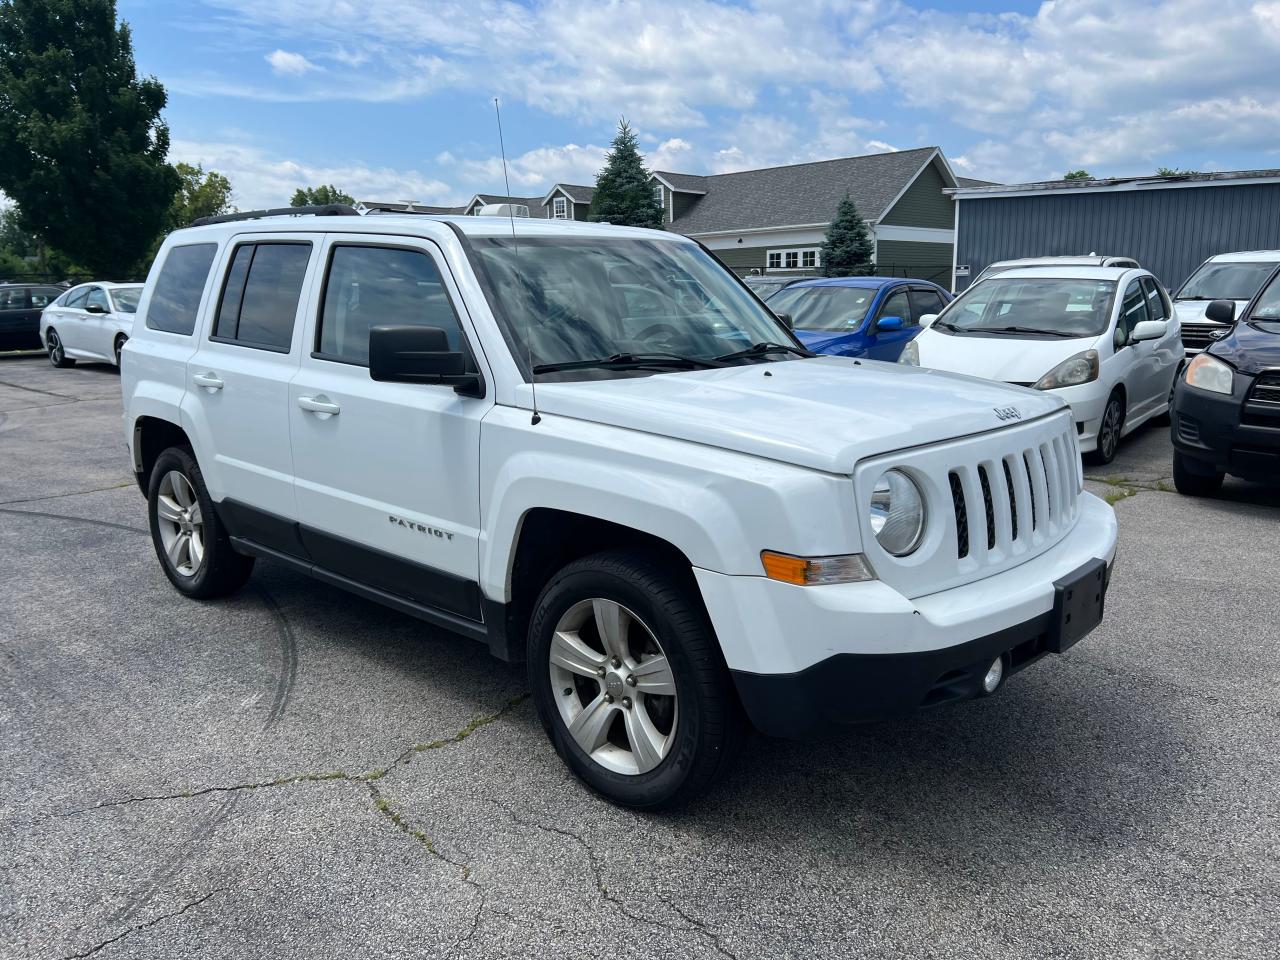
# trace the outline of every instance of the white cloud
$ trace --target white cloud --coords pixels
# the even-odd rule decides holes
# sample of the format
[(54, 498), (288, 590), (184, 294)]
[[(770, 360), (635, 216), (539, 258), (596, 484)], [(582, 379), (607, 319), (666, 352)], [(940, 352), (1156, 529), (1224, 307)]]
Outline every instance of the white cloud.
[(299, 76), (320, 69), (302, 54), (277, 49), (265, 56), (265, 59), (277, 75)]

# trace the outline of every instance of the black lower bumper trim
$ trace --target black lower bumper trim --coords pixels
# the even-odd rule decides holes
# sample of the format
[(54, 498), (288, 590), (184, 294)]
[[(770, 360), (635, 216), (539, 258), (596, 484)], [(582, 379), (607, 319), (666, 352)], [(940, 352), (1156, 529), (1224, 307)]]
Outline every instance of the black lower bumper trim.
[(982, 679), (996, 657), (1003, 657), (1006, 678), (1051, 652), (1057, 632), (1054, 609), (1022, 623), (959, 645), (928, 651), (893, 654), (838, 654), (794, 674), (761, 674), (731, 670), (741, 700), (753, 724), (766, 735), (803, 740), (834, 727), (909, 715), (923, 708), (975, 697), (982, 693)]

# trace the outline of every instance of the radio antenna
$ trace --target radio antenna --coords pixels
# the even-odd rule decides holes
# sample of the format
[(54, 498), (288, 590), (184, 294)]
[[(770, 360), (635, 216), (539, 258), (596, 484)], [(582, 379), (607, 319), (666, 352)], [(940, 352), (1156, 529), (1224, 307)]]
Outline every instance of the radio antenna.
[[(495, 97), (494, 102), (504, 179), (504, 187), (506, 191), (507, 205), (515, 258), (519, 261), (517, 232), (514, 221), (514, 211), (510, 189), (501, 120), (499, 99)], [(538, 425), (541, 421), (536, 398), (536, 374), (534, 370), (534, 361), (530, 319), (526, 311), (525, 324), (525, 334), (527, 357), (530, 373), (530, 381), (532, 400), (532, 410), (531, 425)]]

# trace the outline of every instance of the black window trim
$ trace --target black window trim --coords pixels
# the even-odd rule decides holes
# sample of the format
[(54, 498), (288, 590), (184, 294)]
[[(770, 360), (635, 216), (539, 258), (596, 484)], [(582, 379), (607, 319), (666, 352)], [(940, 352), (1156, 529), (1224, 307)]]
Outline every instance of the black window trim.
[[(461, 345), (467, 357), (467, 369), (473, 369), (480, 374), (482, 391), (485, 384), (485, 378), (479, 366), (458, 304), (444, 280), (448, 267), (442, 252), (438, 259), (425, 247), (405, 242), (391, 242), (372, 240), (335, 239), (330, 242), (325, 260), (325, 266), (315, 308), (315, 321), (310, 354), (311, 359), (368, 369), (369, 364), (322, 352), (320, 346), (323, 327), (323, 316), (328, 286), (336, 250), (341, 247), (358, 247), (397, 250), (422, 254), (430, 258), (440, 274), (442, 289), (457, 322)], [(422, 238), (427, 242), (440, 249), (432, 240)]]
[(290, 355), (297, 324), (297, 312), (307, 295), (306, 272), (299, 293), (298, 303), (295, 307), (294, 323), (290, 327), (290, 341), (287, 347), (281, 348), (270, 344), (230, 337), (216, 336), (218, 321), (226, 294), (231, 271), (238, 253), (242, 247), (251, 246), (255, 247), (245, 274), (245, 287), (241, 291), (241, 302), (237, 314), (237, 332), (239, 328), (239, 316), (243, 306), (243, 298), (251, 273), (257, 247), (269, 245), (290, 246), (304, 246), (309, 248), (307, 268), (309, 272), (316, 244), (311, 240), (268, 238), (260, 240), (256, 239), (240, 240), (234, 243), (230, 255), (222, 272), (222, 284), (210, 325), (208, 341), (285, 355)]

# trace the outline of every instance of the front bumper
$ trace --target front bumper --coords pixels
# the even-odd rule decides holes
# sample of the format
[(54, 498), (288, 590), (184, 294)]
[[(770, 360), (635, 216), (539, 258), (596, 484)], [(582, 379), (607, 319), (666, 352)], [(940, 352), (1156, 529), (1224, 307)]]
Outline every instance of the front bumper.
[(959, 587), (910, 600), (880, 581), (816, 587), (797, 587), (758, 577), (727, 576), (699, 569), (694, 571), (741, 699), (754, 724), (766, 734), (801, 738), (830, 726), (903, 715), (923, 707), (977, 695), (981, 675), (997, 654), (1008, 654), (1007, 669), (1012, 673), (1047, 653), (1057, 594), (1055, 583), (1098, 558), (1111, 565), (1115, 555), (1117, 530), (1114, 513), (1109, 506), (1086, 492), (1075, 528), (1053, 548), (1012, 569)]
[(1059, 396), (1069, 404), (1076, 425), (1078, 441), (1082, 453), (1094, 452), (1097, 448), (1097, 439), (1109, 393), (1103, 389), (1099, 380), (1085, 384), (1057, 389), (1051, 392)]
[(1232, 395), (1228, 396), (1190, 387), (1181, 379), (1176, 383), (1171, 421), (1171, 440), (1177, 451), (1194, 462), (1203, 474), (1225, 473), (1251, 480), (1280, 480), (1280, 412), (1245, 403), (1256, 378), (1236, 371)]

